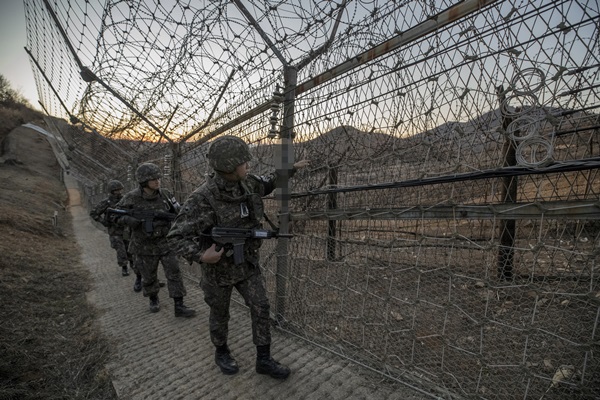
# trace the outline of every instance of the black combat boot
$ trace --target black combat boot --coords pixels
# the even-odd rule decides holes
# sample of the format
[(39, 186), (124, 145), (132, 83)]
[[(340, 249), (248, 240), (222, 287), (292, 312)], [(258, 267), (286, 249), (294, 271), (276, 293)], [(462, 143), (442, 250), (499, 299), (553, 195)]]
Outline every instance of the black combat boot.
[(160, 309), (160, 305), (158, 297), (158, 295), (154, 294), (155, 295), (150, 295), (149, 298), (150, 299), (149, 306), (150, 311), (154, 313), (158, 312)]
[(270, 353), (270, 345), (264, 345), (262, 346), (257, 346), (256, 372), (260, 374), (265, 374), (270, 376), (276, 379), (286, 379), (290, 374), (290, 370), (287, 366), (282, 365), (271, 358)]
[(122, 276), (129, 276), (129, 274), (127, 265), (123, 265), (125, 266), (122, 266)]
[(136, 274), (136, 279), (134, 283), (133, 290), (136, 292), (140, 292), (142, 289), (142, 278), (140, 274)]
[(221, 370), (223, 374), (230, 375), (236, 374), (239, 370), (239, 368), (236, 361), (231, 355), (227, 345), (216, 346), (215, 361)]
[(176, 297), (178, 298), (174, 298), (174, 303), (175, 317), (184, 317), (188, 318), (191, 317), (195, 315), (195, 310), (191, 309), (184, 305), (182, 297)]

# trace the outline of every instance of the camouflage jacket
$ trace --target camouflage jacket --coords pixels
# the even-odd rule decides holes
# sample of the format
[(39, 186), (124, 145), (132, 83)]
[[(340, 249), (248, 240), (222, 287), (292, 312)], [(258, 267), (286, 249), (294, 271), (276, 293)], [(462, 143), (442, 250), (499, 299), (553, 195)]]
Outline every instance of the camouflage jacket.
[(106, 198), (101, 201), (91, 210), (89, 214), (91, 218), (100, 223), (106, 227), (110, 236), (123, 236), (126, 228), (109, 220), (106, 212), (107, 208), (114, 208), (119, 201), (121, 200), (122, 196), (118, 196), (111, 194)]
[[(262, 197), (271, 193), (275, 188), (277, 174), (273, 173), (266, 176), (256, 176), (252, 175), (240, 182), (231, 182), (227, 181), (219, 175), (213, 173), (207, 180), (188, 197), (169, 232), (168, 239), (174, 250), (189, 261), (199, 262), (203, 252), (213, 244), (210, 234), (212, 227), (260, 228), (264, 214), (264, 209)], [(244, 245), (244, 256), (245, 262), (236, 266), (233, 261), (232, 252), (226, 250), (217, 264), (202, 264), (203, 277), (210, 279), (220, 285), (232, 285), (258, 272), (259, 260), (258, 250), (262, 241), (258, 239), (248, 239)]]
[[(149, 255), (162, 255), (167, 254), (170, 250), (166, 237), (170, 227), (170, 222), (165, 220), (155, 219), (153, 222), (153, 229), (151, 234), (146, 233), (141, 223), (134, 228), (131, 228), (131, 234), (129, 250), (132, 254)], [(157, 211), (176, 214), (178, 210), (179, 206), (168, 190), (161, 188), (152, 195), (147, 195), (142, 188), (136, 188), (125, 194), (115, 208), (125, 210), (153, 211)]]

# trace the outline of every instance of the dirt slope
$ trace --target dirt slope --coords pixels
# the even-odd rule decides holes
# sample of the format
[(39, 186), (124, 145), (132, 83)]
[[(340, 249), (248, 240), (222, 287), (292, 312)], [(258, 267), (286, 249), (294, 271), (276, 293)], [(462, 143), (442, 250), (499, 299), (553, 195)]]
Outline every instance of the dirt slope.
[(104, 367), (110, 350), (107, 343), (100, 335), (95, 312), (86, 301), (86, 292), (90, 286), (90, 275), (80, 262), (79, 249), (74, 239), (66, 189), (61, 181), (61, 172), (48, 142), (40, 133), (19, 126), (1, 141), (3, 152), (0, 159), (0, 322), (0, 399), (115, 399), (116, 395)]

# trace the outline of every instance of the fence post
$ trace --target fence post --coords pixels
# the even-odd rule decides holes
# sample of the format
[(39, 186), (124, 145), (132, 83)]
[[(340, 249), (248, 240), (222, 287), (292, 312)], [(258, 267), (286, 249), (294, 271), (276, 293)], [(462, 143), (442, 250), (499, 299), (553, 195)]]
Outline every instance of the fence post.
[[(328, 219), (328, 233), (326, 245), (326, 258), (329, 262), (335, 260), (336, 256), (337, 224), (337, 220), (333, 219)], [(330, 166), (328, 172), (329, 188), (335, 188), (338, 183), (338, 173), (337, 166)], [(334, 192), (327, 195), (327, 206), (328, 210), (333, 210), (337, 209), (337, 193)]]
[(183, 197), (183, 188), (181, 168), (181, 142), (173, 142), (171, 147), (172, 151), (171, 168), (171, 177), (173, 184), (173, 194), (178, 201), (182, 204), (185, 199)]
[[(283, 118), (280, 136), (280, 142), (275, 151), (275, 164), (279, 177), (277, 195), (280, 204), (279, 223), (279, 229), (281, 233), (289, 233), (289, 209), (290, 193), (289, 174), (294, 163), (294, 155), (293, 142), (295, 94), (297, 82), (297, 71), (295, 67), (284, 67), (284, 86)], [(289, 238), (278, 238), (276, 255), (277, 259), (276, 278), (276, 307), (275, 311), (277, 320), (281, 323), (285, 318), (285, 309), (289, 276)]]
[[(516, 222), (513, 218), (512, 220), (502, 219), (499, 224), (500, 234), (500, 243), (497, 261), (497, 273), (499, 279), (511, 279), (513, 275), (514, 249), (514, 244), (516, 237)], [(517, 188), (518, 178), (515, 176), (508, 176), (503, 178), (501, 198), (501, 203), (514, 203), (517, 199)], [(516, 145), (511, 137), (506, 134), (503, 150), (504, 159), (503, 163), (503, 167), (512, 166), (516, 165)], [(500, 104), (499, 110), (503, 109), (502, 105), (506, 99), (503, 86), (499, 85), (496, 90)], [(502, 126), (505, 133), (508, 126), (512, 121), (512, 117), (502, 114)]]

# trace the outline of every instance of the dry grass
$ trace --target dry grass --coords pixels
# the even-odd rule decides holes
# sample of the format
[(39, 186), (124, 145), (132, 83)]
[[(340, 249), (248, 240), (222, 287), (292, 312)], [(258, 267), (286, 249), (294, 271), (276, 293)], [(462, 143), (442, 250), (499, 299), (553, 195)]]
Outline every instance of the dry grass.
[[(86, 302), (86, 294), (92, 279), (80, 262), (79, 249), (73, 236), (71, 216), (63, 206), (68, 201), (66, 191), (59, 179), (58, 165), (38, 167), (32, 164), (33, 159), (48, 160), (48, 154), (28, 155), (24, 162), (0, 163), (0, 322), (0, 400), (21, 399), (117, 399), (105, 366), (111, 350), (109, 344), (101, 335), (96, 320), (96, 311)], [(17, 126), (23, 115), (13, 110), (1, 110), (0, 115), (0, 143), (5, 145), (8, 128)], [(36, 139), (29, 149), (45, 149), (51, 154), (51, 149)], [(57, 225), (52, 223), (54, 211), (58, 211)], [(8, 146), (0, 146), (4, 151)]]

